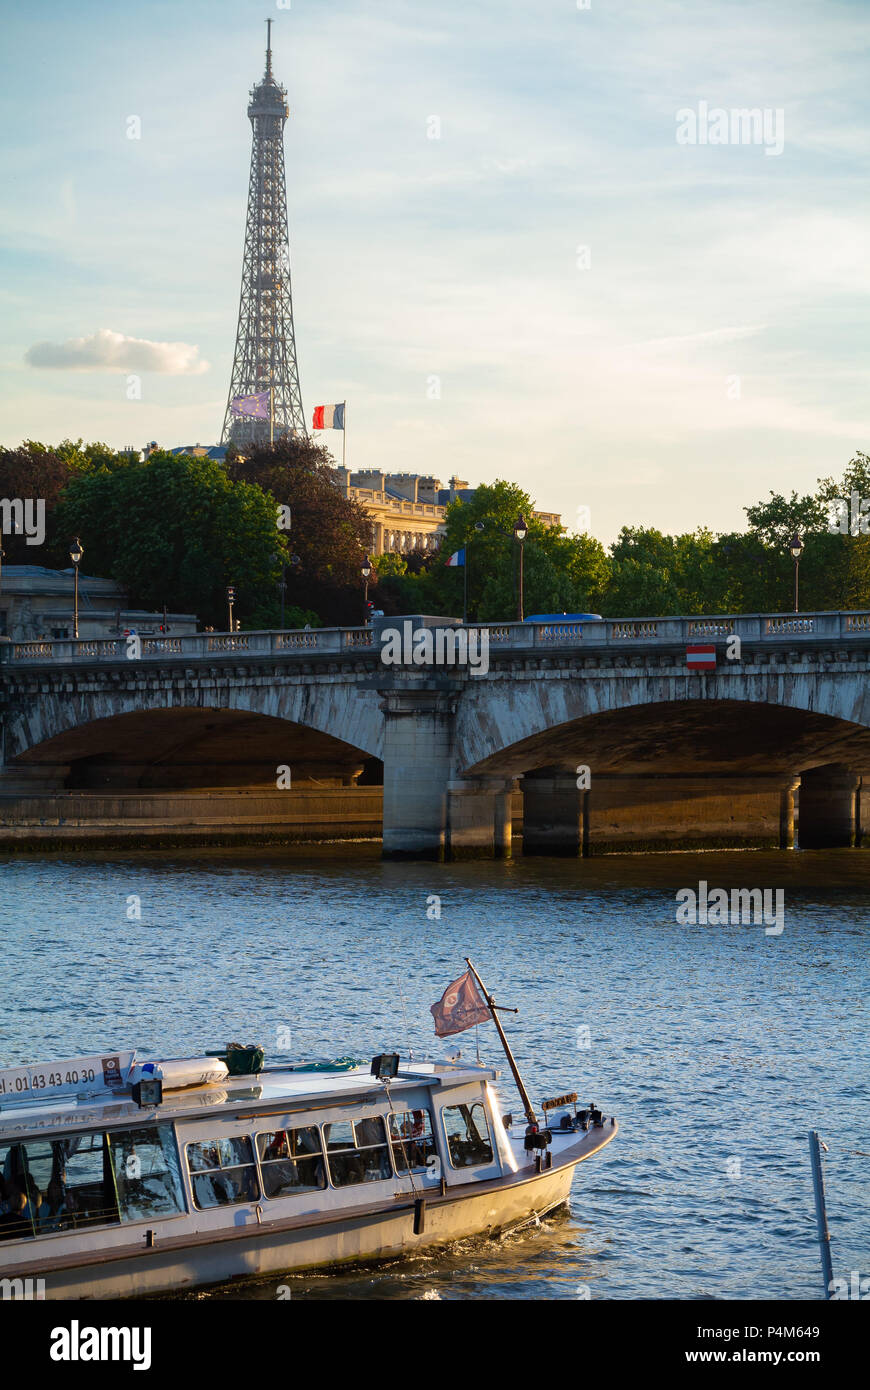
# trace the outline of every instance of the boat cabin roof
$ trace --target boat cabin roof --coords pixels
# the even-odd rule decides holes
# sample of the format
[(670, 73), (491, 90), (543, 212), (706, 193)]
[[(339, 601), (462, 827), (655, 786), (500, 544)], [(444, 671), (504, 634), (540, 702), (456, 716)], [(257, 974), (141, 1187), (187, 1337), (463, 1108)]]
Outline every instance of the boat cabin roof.
[[(0, 1143), (43, 1132), (59, 1132), (200, 1116), (203, 1112), (230, 1109), (241, 1116), (245, 1113), (325, 1109), (337, 1103), (376, 1103), (385, 1097), (385, 1083), (372, 1075), (369, 1061), (341, 1071), (311, 1071), (307, 1062), (268, 1066), (259, 1073), (167, 1089), (158, 1105), (139, 1106), (128, 1084), (106, 1086), (96, 1083), (89, 1089), (54, 1095), (30, 1089), (26, 1095), (0, 1090)], [(388, 1090), (395, 1101), (405, 1091), (498, 1079), (496, 1068), (449, 1061), (410, 1061), (401, 1065)], [(21, 1072), (39, 1074), (39, 1067), (19, 1068)]]

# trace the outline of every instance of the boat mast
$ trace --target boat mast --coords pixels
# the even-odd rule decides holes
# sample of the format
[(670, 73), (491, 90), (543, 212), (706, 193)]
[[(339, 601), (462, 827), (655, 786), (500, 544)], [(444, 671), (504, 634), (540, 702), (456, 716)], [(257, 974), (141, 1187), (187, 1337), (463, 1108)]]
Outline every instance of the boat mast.
[(519, 1013), (519, 1009), (496, 1005), (493, 998), (488, 992), (470, 959), (466, 957), (466, 962), (481, 990), (497, 1030), (521, 1098), (528, 1123), (537, 1127), (538, 1121), (529, 1096), (496, 1011)]

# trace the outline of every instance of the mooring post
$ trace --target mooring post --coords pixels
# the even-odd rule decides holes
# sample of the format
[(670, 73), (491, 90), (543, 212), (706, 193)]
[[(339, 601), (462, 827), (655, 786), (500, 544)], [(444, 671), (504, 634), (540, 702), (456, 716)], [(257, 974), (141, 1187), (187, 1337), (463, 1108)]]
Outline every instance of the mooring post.
[(823, 1273), (825, 1284), (825, 1298), (829, 1300), (832, 1296), (833, 1273), (832, 1268), (830, 1237), (827, 1223), (824, 1182), (820, 1153), (820, 1140), (817, 1131), (809, 1131), (809, 1140), (812, 1168), (815, 1204)]

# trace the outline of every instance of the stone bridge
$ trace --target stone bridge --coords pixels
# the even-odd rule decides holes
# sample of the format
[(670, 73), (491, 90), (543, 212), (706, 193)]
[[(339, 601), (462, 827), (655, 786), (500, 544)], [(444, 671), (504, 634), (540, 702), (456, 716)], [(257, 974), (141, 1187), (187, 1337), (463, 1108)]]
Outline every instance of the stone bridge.
[[(506, 856), (521, 819), (524, 853), (587, 854), (622, 848), (794, 844), (797, 797), (800, 845), (851, 845), (870, 835), (870, 612), (494, 625), (464, 630), (451, 619), (384, 619), (380, 627), (108, 640), (0, 644), (0, 841), (154, 836), (334, 838), (382, 833), (385, 854), (427, 857)], [(414, 664), (410, 640), (399, 663), (386, 665), (381, 628), (407, 624), (411, 641), (428, 627), (475, 638), (488, 659), (478, 664)], [(687, 648), (711, 647), (714, 669), (689, 669)]]

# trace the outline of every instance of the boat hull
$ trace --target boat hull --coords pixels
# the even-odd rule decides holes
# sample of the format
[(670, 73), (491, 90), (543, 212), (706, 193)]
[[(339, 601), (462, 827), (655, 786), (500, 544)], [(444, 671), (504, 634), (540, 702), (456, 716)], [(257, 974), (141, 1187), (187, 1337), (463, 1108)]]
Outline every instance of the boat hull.
[[(538, 1174), (517, 1174), (508, 1182), (471, 1183), (439, 1193), (427, 1192), (422, 1210), (409, 1192), (389, 1207), (342, 1211), (312, 1224), (255, 1223), (220, 1235), (169, 1240), (107, 1262), (94, 1260), (64, 1268), (28, 1269), (27, 1273), (44, 1277), (46, 1299), (114, 1299), (184, 1290), (239, 1279), (259, 1278), (361, 1261), (374, 1261), (447, 1245), (465, 1238), (503, 1232), (552, 1211), (567, 1202), (577, 1161), (566, 1158)], [(276, 1282), (276, 1298), (287, 1295)]]

